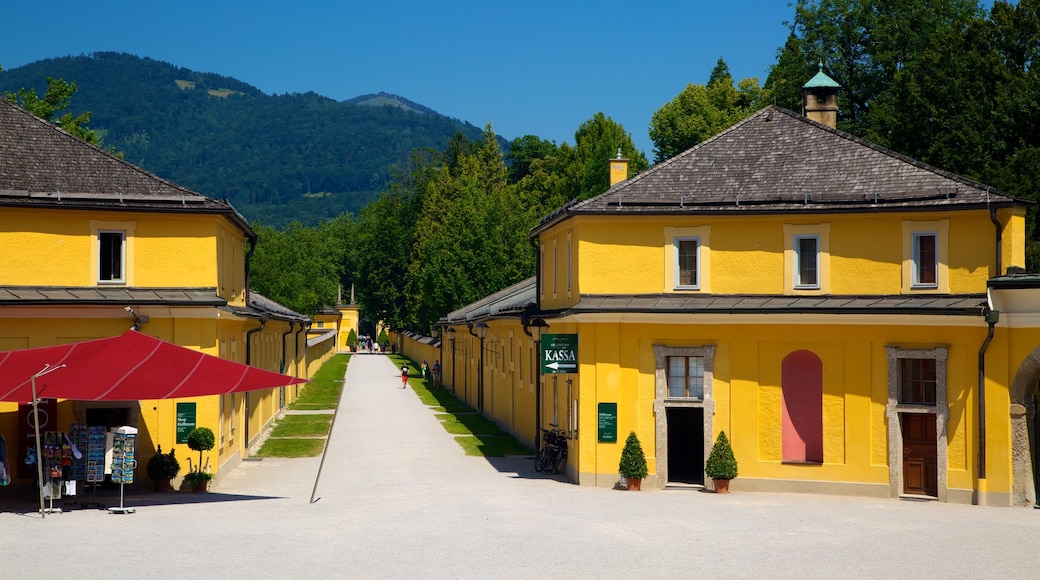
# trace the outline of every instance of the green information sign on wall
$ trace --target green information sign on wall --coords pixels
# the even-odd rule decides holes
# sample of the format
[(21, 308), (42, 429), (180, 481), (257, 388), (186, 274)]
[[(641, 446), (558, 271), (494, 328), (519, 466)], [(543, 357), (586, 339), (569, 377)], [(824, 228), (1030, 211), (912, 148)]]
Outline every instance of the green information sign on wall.
[(541, 374), (577, 373), (577, 356), (578, 334), (544, 334), (541, 338)]
[(192, 402), (178, 402), (176, 405), (176, 443), (181, 444), (187, 443), (187, 434), (196, 427), (196, 403)]
[(617, 403), (604, 403), (602, 402), (598, 404), (598, 441), (605, 443), (617, 443)]

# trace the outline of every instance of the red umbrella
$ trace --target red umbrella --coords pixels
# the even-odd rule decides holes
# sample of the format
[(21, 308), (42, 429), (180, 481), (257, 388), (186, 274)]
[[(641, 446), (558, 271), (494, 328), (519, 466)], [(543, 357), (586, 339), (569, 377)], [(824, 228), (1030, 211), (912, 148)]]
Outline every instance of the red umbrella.
[[(307, 382), (302, 379), (227, 360), (183, 347), (131, 330), (119, 336), (56, 346), (0, 352), (0, 401), (15, 402), (33, 402), (32, 377), (36, 374), (37, 397), (90, 401), (107, 400), (137, 400), (178, 398), (222, 394), (277, 387)], [(65, 368), (41, 375), (44, 368), (61, 366)]]

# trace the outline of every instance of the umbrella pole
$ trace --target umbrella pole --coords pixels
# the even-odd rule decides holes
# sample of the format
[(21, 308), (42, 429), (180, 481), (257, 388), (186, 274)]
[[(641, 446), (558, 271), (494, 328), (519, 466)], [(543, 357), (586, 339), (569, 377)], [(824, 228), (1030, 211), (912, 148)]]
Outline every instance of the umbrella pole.
[(37, 481), (38, 485), (41, 519), (45, 519), (46, 513), (44, 502), (43, 481), (42, 458), (40, 436), (37, 392), (36, 387), (36, 379), (38, 375), (31, 376), (32, 390), (33, 419), (35, 435), (36, 461), (38, 480)]
[[(33, 414), (33, 419), (36, 442), (35, 440), (37, 470), (41, 519), (45, 518), (47, 511), (44, 506), (42, 455), (38, 408), (39, 403), (36, 386), (36, 379), (67, 366), (64, 364), (53, 366), (47, 363), (42, 370), (31, 377)], [(52, 491), (52, 502), (53, 500), (53, 489)]]
[(312, 505), (315, 501), (315, 497), (320, 478), (325, 461), (327, 450), (331, 441), (331, 436), (334, 431), (337, 416), (340, 409), (346, 385), (345, 376), (341, 383), (341, 391), (333, 417), (330, 427), (329, 434), (323, 449), (322, 456), (316, 476), (310, 499)]

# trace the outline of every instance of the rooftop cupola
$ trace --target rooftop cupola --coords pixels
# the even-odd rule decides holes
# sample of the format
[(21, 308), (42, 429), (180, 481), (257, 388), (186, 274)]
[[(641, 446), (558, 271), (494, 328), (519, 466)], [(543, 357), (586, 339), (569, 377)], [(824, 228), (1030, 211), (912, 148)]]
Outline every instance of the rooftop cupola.
[(841, 87), (837, 82), (824, 73), (822, 63), (820, 63), (818, 73), (803, 86), (803, 115), (812, 120), (828, 126), (832, 128), (836, 128), (838, 108), (837, 101), (837, 94)]

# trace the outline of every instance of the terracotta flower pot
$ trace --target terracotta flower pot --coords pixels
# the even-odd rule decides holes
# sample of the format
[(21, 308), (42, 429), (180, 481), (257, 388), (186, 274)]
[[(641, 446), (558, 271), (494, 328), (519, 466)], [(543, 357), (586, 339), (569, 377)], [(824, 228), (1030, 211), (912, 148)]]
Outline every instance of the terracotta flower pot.
[(726, 479), (713, 479), (713, 485), (716, 493), (720, 494), (724, 494), (729, 493), (730, 480)]
[(153, 487), (155, 492), (160, 493), (165, 493), (169, 492), (171, 488), (170, 479), (154, 479), (153, 482)]
[(628, 491), (641, 491), (641, 478), (626, 478), (626, 485)]

